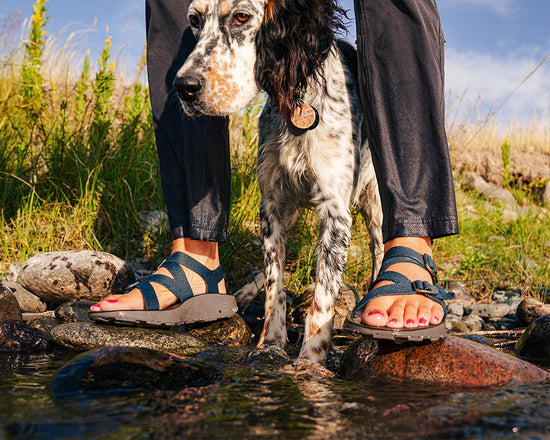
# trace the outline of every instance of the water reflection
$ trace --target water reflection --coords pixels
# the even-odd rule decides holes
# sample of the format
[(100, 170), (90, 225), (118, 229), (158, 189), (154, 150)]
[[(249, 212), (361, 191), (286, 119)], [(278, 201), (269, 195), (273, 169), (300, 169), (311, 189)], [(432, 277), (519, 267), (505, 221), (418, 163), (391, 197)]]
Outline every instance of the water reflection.
[(225, 365), (225, 380), (206, 387), (148, 393), (131, 393), (112, 395), (84, 393), (62, 400), (55, 401), (48, 392), (48, 384), (55, 373), (73, 354), (61, 352), (25, 357), (0, 357), (0, 438), (29, 439), (33, 438), (126, 439), (216, 438), (231, 439), (261, 438), (308, 439), (389, 439), (393, 438), (428, 439), (467, 438), (478, 439), (550, 439), (550, 384), (528, 385), (477, 390), (456, 390), (427, 388), (413, 384), (383, 384), (345, 381), (335, 378), (325, 378), (303, 371), (281, 371), (278, 367)]

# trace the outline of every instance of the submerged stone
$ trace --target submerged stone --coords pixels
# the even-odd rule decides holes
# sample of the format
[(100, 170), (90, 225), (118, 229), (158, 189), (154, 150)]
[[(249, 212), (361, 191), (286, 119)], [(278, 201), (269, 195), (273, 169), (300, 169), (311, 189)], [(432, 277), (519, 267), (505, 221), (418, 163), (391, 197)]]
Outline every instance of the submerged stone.
[(550, 315), (546, 315), (535, 320), (525, 331), (516, 344), (515, 349), (519, 356), (533, 362), (546, 365), (550, 365)]
[(139, 347), (110, 347), (84, 353), (76, 357), (59, 371), (53, 380), (50, 389), (55, 398), (59, 398), (85, 391), (129, 391), (146, 389), (163, 390), (176, 390), (188, 387), (200, 387), (214, 383), (222, 377), (220, 371), (211, 365), (161, 351)]
[(9, 320), (22, 320), (22, 315), (21, 310), (17, 301), (12, 291), (6, 286), (0, 283), (0, 321)]
[(19, 279), (23, 286), (44, 300), (56, 304), (77, 300), (99, 301), (108, 295), (119, 293), (130, 283), (134, 281), (135, 277), (133, 271), (127, 263), (114, 255), (102, 252), (86, 251), (65, 251), (39, 254), (29, 259), (23, 264)]
[(195, 354), (199, 352), (205, 347), (205, 343), (196, 338), (177, 329), (171, 330), (94, 324), (90, 323), (67, 323), (52, 329), (51, 333), (54, 340), (59, 344), (70, 348), (84, 351), (107, 347), (121, 346), (126, 347), (140, 347), (161, 350), (181, 354)]
[(18, 352), (31, 351), (41, 351), (47, 349), (50, 345), (47, 335), (39, 330), (19, 320), (7, 320), (0, 323), (0, 351)]
[(342, 378), (350, 380), (370, 380), (412, 382), (457, 387), (476, 387), (497, 386), (518, 383), (536, 383), (550, 380), (550, 373), (543, 370), (522, 360), (475, 342), (457, 337), (448, 337), (431, 343), (410, 343), (398, 344), (388, 341), (378, 341), (368, 338), (362, 338), (352, 344), (344, 354), (339, 374)]

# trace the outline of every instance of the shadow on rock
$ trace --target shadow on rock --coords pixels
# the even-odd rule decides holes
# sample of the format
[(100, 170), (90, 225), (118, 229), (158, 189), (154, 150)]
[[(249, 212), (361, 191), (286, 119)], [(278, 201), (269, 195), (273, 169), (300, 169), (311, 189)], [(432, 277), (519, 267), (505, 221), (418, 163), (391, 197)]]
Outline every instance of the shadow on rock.
[(456, 387), (481, 387), (507, 385), (518, 383), (536, 383), (550, 380), (550, 373), (543, 370), (522, 360), (475, 342), (457, 337), (448, 337), (435, 342), (398, 344), (388, 341), (378, 341), (368, 338), (362, 338), (352, 344), (344, 354), (339, 376), (349, 380), (369, 380), (413, 382)]
[(516, 344), (515, 349), (519, 356), (531, 362), (543, 365), (550, 366), (550, 315), (546, 315), (533, 321), (526, 330)]
[(201, 387), (214, 383), (221, 379), (222, 375), (218, 369), (212, 366), (192, 359), (171, 354), (166, 352), (144, 348), (130, 347), (112, 347), (87, 352), (79, 355), (61, 369), (54, 378), (50, 387), (51, 394), (57, 399), (74, 396), (83, 392), (129, 392), (147, 389), (162, 390), (177, 390), (189, 387)]

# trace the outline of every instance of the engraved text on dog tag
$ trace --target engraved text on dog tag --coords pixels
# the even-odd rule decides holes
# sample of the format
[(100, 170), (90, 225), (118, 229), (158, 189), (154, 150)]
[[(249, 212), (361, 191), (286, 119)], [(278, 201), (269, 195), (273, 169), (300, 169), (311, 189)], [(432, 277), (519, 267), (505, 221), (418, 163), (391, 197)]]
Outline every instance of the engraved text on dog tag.
[(318, 113), (316, 109), (309, 105), (302, 102), (294, 107), (291, 112), (290, 116), (290, 120), (293, 125), (297, 128), (302, 130), (306, 130), (310, 129), (315, 128), (318, 122)]

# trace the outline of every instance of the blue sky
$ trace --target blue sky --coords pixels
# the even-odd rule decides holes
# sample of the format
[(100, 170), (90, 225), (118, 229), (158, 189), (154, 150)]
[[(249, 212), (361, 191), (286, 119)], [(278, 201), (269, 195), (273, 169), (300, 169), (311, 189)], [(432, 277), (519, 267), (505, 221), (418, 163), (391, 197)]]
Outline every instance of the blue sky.
[[(446, 88), (448, 92), (447, 101), (451, 104), (464, 94), (464, 98), (458, 109), (464, 113), (485, 116), (491, 107), (496, 108), (503, 104), (497, 114), (498, 122), (529, 122), (534, 112), (548, 120), (550, 111), (550, 59), (508, 98), (520, 84), (550, 52), (550, 0), (439, 0), (438, 5), (446, 40)], [(73, 31), (77, 49), (83, 53), (90, 48), (92, 60), (96, 58), (107, 36), (113, 35), (113, 48), (127, 73), (132, 71), (143, 49), (144, 41), (144, 0), (50, 0), (47, 4), (49, 20), (48, 35), (54, 36), (63, 42)], [(20, 7), (25, 17), (30, 16), (34, 0), (0, 0), (0, 17)], [(341, 5), (353, 14), (353, 0), (341, 0)], [(354, 40), (354, 29), (352, 25), (350, 40)], [(449, 111), (457, 109), (451, 105)]]

